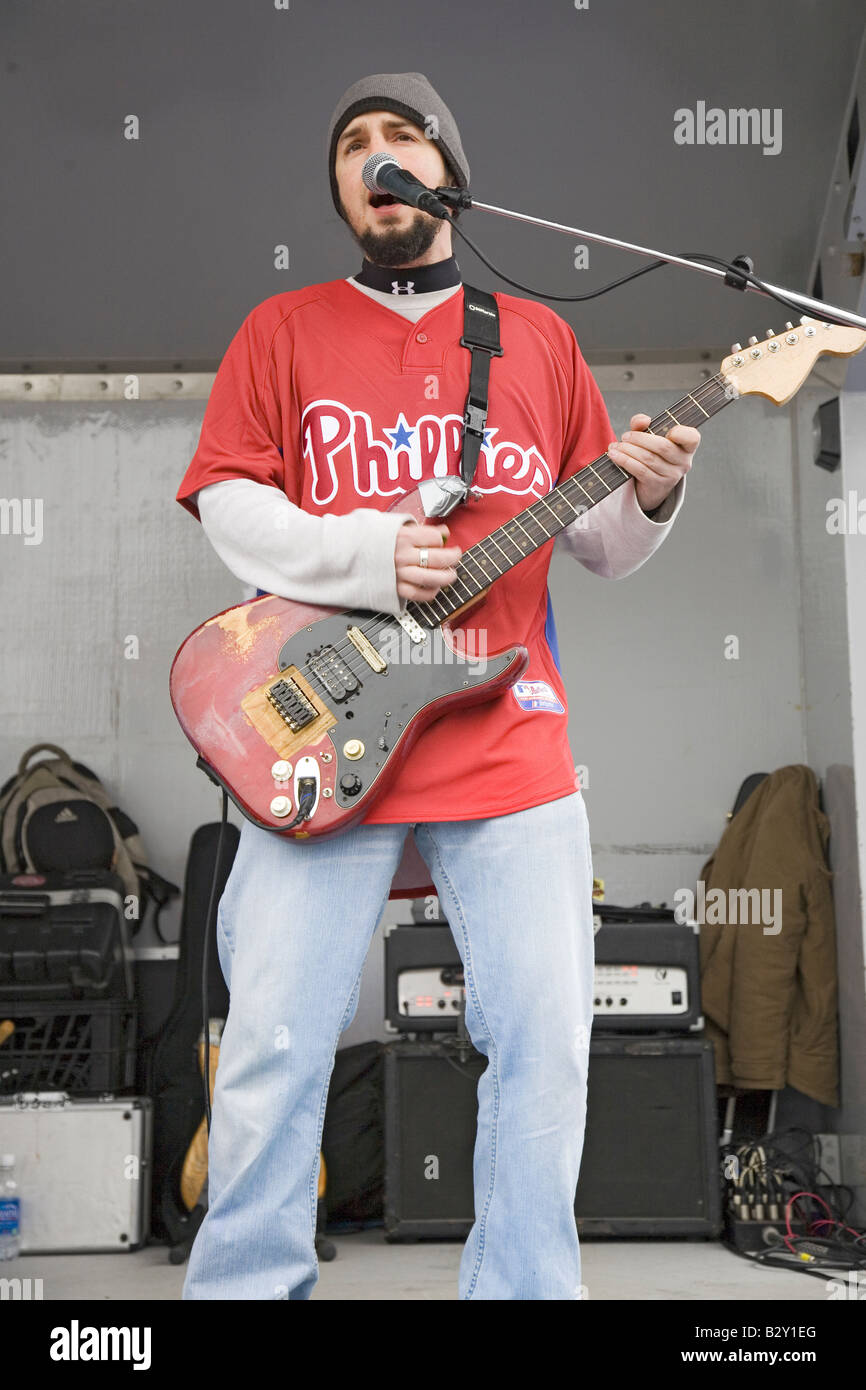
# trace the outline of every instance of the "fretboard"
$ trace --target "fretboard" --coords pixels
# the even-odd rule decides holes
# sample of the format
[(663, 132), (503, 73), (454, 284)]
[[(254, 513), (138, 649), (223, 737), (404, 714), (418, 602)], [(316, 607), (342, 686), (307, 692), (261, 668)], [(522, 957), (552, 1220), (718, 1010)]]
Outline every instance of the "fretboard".
[[(608, 455), (604, 454), (510, 519), (502, 526), (464, 551), (457, 566), (457, 581), (440, 589), (434, 600), (408, 602), (407, 609), (423, 626), (434, 627), (450, 616), (491, 584), (628, 481), (632, 475), (619, 467)], [(697, 427), (728, 404), (735, 394), (721, 375), (716, 374), (652, 420), (648, 428), (651, 433), (666, 434), (677, 424)]]

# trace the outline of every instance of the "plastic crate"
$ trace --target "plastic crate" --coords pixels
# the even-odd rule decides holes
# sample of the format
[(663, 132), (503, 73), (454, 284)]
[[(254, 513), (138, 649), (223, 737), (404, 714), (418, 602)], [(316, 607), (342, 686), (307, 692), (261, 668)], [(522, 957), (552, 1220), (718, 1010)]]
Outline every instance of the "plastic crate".
[(0, 1094), (7, 1095), (22, 1091), (64, 1091), (73, 1094), (95, 1094), (134, 1088), (138, 1011), (135, 1001), (106, 1000), (18, 1002), (14, 1004), (0, 1003), (0, 1031), (6, 1019), (15, 1026), (0, 1046)]

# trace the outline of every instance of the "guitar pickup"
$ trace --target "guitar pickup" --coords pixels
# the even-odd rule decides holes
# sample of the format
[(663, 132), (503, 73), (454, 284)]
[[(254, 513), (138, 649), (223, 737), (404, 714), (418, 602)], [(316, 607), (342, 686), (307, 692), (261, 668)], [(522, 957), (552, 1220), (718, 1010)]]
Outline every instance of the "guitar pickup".
[(428, 635), (409, 611), (396, 615), (396, 620), (407, 634), (412, 642), (416, 644), (428, 640)]
[(354, 673), (332, 645), (327, 645), (312, 653), (307, 660), (307, 670), (311, 679), (315, 677), (332, 701), (340, 702), (360, 690), (360, 682)]
[(357, 626), (352, 626), (347, 629), (347, 636), (359, 653), (375, 673), (384, 673), (387, 669), (387, 663), (378, 650), (374, 647), (366, 636)]

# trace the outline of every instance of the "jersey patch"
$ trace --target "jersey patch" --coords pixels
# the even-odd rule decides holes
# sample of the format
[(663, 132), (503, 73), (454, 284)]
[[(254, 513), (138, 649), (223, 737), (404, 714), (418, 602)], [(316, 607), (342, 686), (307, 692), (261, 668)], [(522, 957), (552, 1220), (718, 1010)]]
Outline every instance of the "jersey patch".
[(545, 710), (550, 712), (565, 713), (564, 708), (556, 693), (548, 682), (538, 680), (536, 681), (518, 681), (511, 687), (512, 693), (518, 704), (524, 710)]

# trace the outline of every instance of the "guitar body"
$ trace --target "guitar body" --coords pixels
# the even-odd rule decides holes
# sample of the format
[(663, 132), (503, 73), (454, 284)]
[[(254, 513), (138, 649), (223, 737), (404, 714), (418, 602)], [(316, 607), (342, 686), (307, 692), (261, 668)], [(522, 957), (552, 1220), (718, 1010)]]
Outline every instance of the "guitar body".
[[(524, 673), (530, 657), (522, 644), (478, 658), (453, 631), (453, 622), (485, 597), (486, 589), (449, 621), (430, 628), (381, 614), (298, 603), (269, 594), (229, 608), (204, 623), (187, 638), (175, 656), (170, 675), (170, 692), (175, 714), (209, 776), (226, 790), (240, 811), (258, 826), (303, 839), (334, 836), (362, 819), (391, 782), (423, 729), (453, 709), (486, 701), (508, 689)], [(426, 522), (417, 490), (393, 504)], [(303, 788), (316, 795), (309, 818), (293, 826)]]

